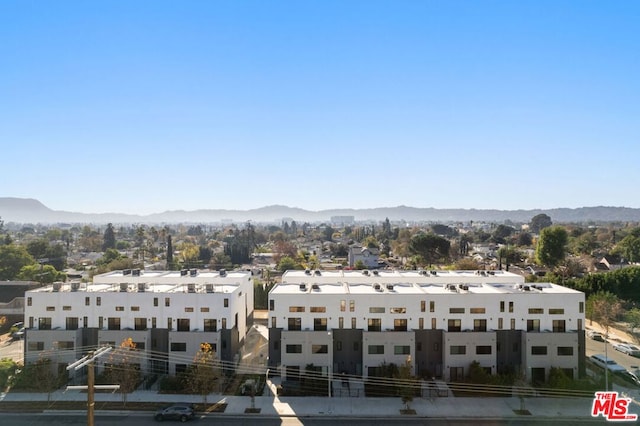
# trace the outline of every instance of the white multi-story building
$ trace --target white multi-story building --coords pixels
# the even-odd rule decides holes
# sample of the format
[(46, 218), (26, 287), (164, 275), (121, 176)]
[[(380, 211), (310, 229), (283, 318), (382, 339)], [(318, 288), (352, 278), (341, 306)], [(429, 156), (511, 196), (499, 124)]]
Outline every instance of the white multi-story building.
[(201, 270), (161, 271), (134, 270), (115, 271), (95, 276), (90, 284), (73, 283), (65, 284), (59, 283), (25, 292), (25, 323), (27, 330), (25, 344), (25, 359), (29, 362), (37, 360), (44, 353), (56, 354), (49, 357), (59, 364), (69, 363), (81, 357), (88, 350), (104, 344), (119, 346), (123, 340), (131, 338), (144, 356), (137, 356), (143, 371), (173, 374), (182, 370), (193, 360), (202, 343), (210, 343), (221, 361), (232, 361), (243, 340), (253, 316), (253, 285), (250, 272), (202, 271)]
[(526, 284), (521, 276), (503, 271), (288, 271), (269, 294), (269, 368), (279, 368), (282, 375), (294, 380), (310, 364), (323, 371), (368, 377), (379, 375), (382, 363), (400, 365), (410, 360), (415, 375), (426, 377), (437, 377), (449, 381), (456, 381), (466, 376), (471, 362), (476, 361), (491, 374), (511, 372), (525, 375), (529, 381), (545, 382), (552, 367), (562, 368), (570, 377), (580, 377), (584, 371), (584, 294), (552, 283)]

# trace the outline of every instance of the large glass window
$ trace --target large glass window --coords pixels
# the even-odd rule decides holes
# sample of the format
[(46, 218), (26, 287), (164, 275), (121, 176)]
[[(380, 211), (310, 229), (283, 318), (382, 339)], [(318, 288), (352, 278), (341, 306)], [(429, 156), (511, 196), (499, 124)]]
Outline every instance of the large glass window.
[(459, 319), (449, 319), (448, 322), (448, 331), (451, 332), (457, 332), (461, 331), (461, 320)]
[(369, 318), (368, 321), (368, 331), (381, 331), (381, 319), (377, 318)]
[(327, 318), (314, 318), (314, 331), (326, 331), (327, 329)]
[(66, 320), (66, 330), (77, 330), (78, 328), (78, 324), (79, 322), (77, 317), (67, 317)]
[(188, 319), (182, 318), (184, 319), (177, 319), (177, 331), (190, 331), (190, 319), (186, 318)]
[(377, 354), (379, 355), (384, 354), (384, 345), (369, 345), (368, 348), (368, 354)]
[(565, 320), (553, 320), (552, 323), (553, 328), (553, 332), (564, 332), (566, 331)]
[(290, 344), (286, 345), (286, 353), (289, 354), (298, 354), (302, 353), (302, 345), (300, 344)]
[(299, 317), (292, 317), (288, 318), (288, 330), (293, 331), (300, 331), (301, 329), (301, 318)]
[(217, 330), (217, 319), (204, 319), (204, 327), (203, 327), (205, 332), (216, 332)]
[(527, 331), (539, 332), (540, 330), (540, 320), (536, 319), (530, 319), (528, 320), (527, 321)]
[(147, 318), (145, 317), (136, 317), (138, 318), (134, 318), (134, 326), (135, 330), (146, 330), (147, 328)]
[(394, 331), (407, 331), (407, 319), (394, 319)]
[(475, 319), (474, 322), (474, 331), (479, 332), (483, 332), (487, 331), (487, 323), (486, 319)]
[(453, 355), (462, 355), (466, 354), (466, 346), (462, 345), (454, 345), (450, 346), (450, 354)]
[(108, 320), (108, 330), (120, 330), (121, 328), (121, 319), (118, 317), (109, 317)]

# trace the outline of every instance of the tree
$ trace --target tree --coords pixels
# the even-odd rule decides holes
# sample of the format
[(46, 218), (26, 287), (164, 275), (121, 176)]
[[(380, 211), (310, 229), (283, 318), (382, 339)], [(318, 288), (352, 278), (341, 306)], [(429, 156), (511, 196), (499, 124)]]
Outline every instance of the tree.
[(215, 365), (215, 353), (210, 343), (201, 343), (200, 350), (196, 354), (192, 365), (187, 375), (186, 380), (187, 387), (191, 392), (199, 394), (203, 396), (203, 402), (207, 404), (207, 395), (215, 390), (217, 380), (219, 376), (218, 369)]
[(399, 366), (396, 378), (398, 379), (398, 392), (407, 411), (411, 410), (410, 404), (413, 400), (416, 390), (419, 386), (418, 381), (412, 373), (411, 356), (408, 356), (406, 362), (400, 366)]
[(636, 236), (633, 232), (630, 234), (623, 238), (618, 244), (616, 248), (616, 252), (620, 253), (624, 257), (630, 262), (636, 263), (640, 261), (640, 236)]
[(418, 233), (412, 237), (409, 243), (409, 249), (411, 253), (421, 256), (424, 261), (431, 267), (433, 263), (441, 259), (449, 257), (450, 243), (447, 239), (432, 234)]
[(13, 280), (17, 277), (21, 270), (24, 266), (36, 264), (35, 260), (27, 251), (25, 247), (12, 244), (0, 246), (0, 281)]
[(636, 308), (633, 308), (625, 313), (624, 317), (626, 322), (627, 322), (628, 326), (629, 333), (633, 336), (636, 341), (638, 341), (638, 338), (636, 334), (636, 328), (640, 327), (640, 309)]
[(566, 252), (566, 246), (568, 242), (568, 235), (566, 229), (560, 226), (546, 227), (540, 232), (540, 236), (537, 243), (536, 252), (536, 258), (539, 263), (551, 267), (555, 267), (565, 258)]
[(59, 281), (66, 281), (66, 274), (58, 271), (51, 265), (42, 265), (33, 264), (29, 265), (22, 267), (17, 277), (19, 280), (33, 281), (50, 284), (51, 283)]
[(131, 337), (122, 340), (120, 346), (113, 351), (109, 359), (108, 375), (110, 382), (121, 385), (118, 391), (122, 394), (122, 402), (126, 407), (127, 398), (127, 394), (134, 391), (140, 381), (141, 376), (140, 371), (139, 364), (133, 362), (133, 360), (138, 359), (141, 355), (136, 354), (137, 351), (135, 342), (134, 343)]
[(546, 214), (542, 213), (533, 217), (529, 225), (529, 229), (534, 233), (538, 234), (545, 228), (552, 226), (552, 219)]
[(167, 269), (171, 269), (170, 270), (174, 268), (173, 263), (174, 262), (173, 257), (173, 252), (172, 239), (171, 235), (167, 235), (167, 248), (166, 261)]
[(617, 296), (609, 292), (600, 292), (590, 296), (587, 300), (587, 313), (590, 314), (590, 320), (598, 322), (608, 336), (610, 327), (620, 314), (622, 309), (621, 303)]
[(277, 267), (278, 271), (282, 272), (283, 273), (287, 271), (287, 270), (291, 270), (298, 269), (299, 267), (298, 263), (292, 258), (288, 256), (283, 256), (280, 260)]
[(115, 249), (116, 247), (116, 241), (114, 228), (112, 223), (108, 223), (106, 230), (105, 230), (103, 238), (102, 251), (106, 251), (108, 249)]

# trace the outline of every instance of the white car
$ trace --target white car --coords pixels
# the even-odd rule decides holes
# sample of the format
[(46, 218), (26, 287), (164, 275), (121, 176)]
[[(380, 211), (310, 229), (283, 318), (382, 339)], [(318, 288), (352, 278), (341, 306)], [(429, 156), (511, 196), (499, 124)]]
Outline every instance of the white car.
[(625, 343), (622, 343), (614, 345), (614, 349), (621, 352), (631, 356), (638, 357), (640, 357), (640, 348), (634, 345)]
[(612, 372), (616, 373), (620, 373), (627, 372), (625, 368), (617, 364), (614, 360), (604, 356), (603, 354), (595, 354), (590, 357), (591, 361), (600, 367), (605, 368)]

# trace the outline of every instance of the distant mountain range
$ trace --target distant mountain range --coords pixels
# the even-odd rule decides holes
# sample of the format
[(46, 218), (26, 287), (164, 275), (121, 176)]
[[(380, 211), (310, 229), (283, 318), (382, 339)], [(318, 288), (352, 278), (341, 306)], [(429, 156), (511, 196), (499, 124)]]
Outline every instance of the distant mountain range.
[(90, 214), (53, 210), (34, 199), (0, 197), (0, 218), (7, 223), (72, 223), (190, 223), (247, 222), (280, 223), (284, 217), (299, 222), (327, 222), (334, 216), (353, 216), (356, 221), (382, 221), (388, 218), (392, 221), (425, 222), (495, 222), (500, 223), (508, 220), (518, 223), (528, 223), (533, 216), (542, 213), (549, 215), (554, 223), (581, 222), (640, 222), (640, 209), (621, 207), (593, 207), (522, 210), (452, 209), (418, 208), (405, 206), (364, 209), (337, 209), (313, 211), (277, 205), (248, 210), (207, 209), (191, 211), (175, 210), (147, 215), (137, 215), (114, 213)]

